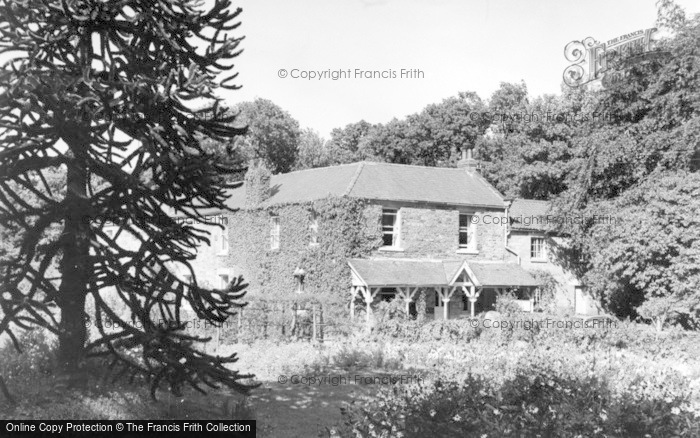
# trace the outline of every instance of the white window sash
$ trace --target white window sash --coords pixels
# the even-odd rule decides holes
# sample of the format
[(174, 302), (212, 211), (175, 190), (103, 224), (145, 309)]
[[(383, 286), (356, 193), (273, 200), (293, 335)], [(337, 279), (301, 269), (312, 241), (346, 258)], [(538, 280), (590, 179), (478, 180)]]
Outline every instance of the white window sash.
[[(400, 247), (400, 226), (401, 222), (400, 211), (399, 209), (385, 209), (382, 213), (382, 235), (384, 236), (391, 235), (391, 245), (383, 245), (386, 247)], [(384, 225), (384, 216), (392, 216), (394, 217), (392, 225)]]

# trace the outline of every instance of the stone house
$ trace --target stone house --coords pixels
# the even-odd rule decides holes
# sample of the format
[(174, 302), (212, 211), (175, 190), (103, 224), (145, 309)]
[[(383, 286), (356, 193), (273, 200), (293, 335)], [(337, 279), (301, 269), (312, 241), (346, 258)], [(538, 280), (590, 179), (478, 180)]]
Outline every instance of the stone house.
[(560, 263), (554, 249), (566, 245), (566, 238), (546, 232), (550, 225), (565, 220), (574, 220), (574, 218), (567, 218), (555, 216), (550, 213), (550, 204), (546, 201), (514, 199), (509, 210), (509, 221), (508, 248), (518, 256), (518, 263), (528, 271), (539, 270), (549, 273), (557, 283), (558, 292), (554, 297), (556, 307), (568, 309), (577, 314), (589, 315), (603, 313), (597, 301), (587, 293), (585, 286), (570, 272)]
[[(211, 223), (200, 225), (211, 230), (211, 243), (201, 246), (193, 265), (198, 282), (221, 288), (241, 274), (249, 285), (249, 290), (282, 299), (299, 293), (331, 296), (346, 303), (352, 316), (358, 307), (368, 309), (381, 300), (403, 299), (407, 312), (415, 312), (417, 295), (423, 290), (428, 304), (427, 312), (438, 318), (470, 316), (493, 308), (497, 295), (506, 291), (515, 291), (524, 310), (534, 311), (537, 302), (540, 283), (533, 271), (545, 270), (562, 279), (557, 305), (579, 311), (590, 310), (576, 304), (576, 283), (564, 270), (546, 256), (543, 230), (529, 228), (520, 222), (511, 227), (509, 215), (541, 214), (546, 205), (535, 201), (507, 200), (480, 175), (468, 150), (454, 169), (367, 162), (304, 170), (271, 176), (258, 168), (251, 168), (244, 182), (231, 189), (227, 205), (233, 212), (210, 212)], [(186, 281), (193, 281), (180, 271)]]

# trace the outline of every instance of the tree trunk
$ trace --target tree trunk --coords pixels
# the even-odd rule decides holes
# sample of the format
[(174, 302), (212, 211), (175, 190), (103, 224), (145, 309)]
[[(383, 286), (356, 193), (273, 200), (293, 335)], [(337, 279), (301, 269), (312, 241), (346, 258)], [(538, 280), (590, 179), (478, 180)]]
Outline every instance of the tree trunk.
[(73, 373), (77, 371), (84, 356), (84, 348), (87, 338), (87, 332), (85, 324), (85, 306), (88, 282), (90, 277), (90, 225), (83, 215), (89, 211), (89, 202), (86, 191), (87, 183), (87, 172), (80, 159), (75, 159), (67, 169), (67, 185), (66, 202), (68, 207), (62, 236), (63, 242), (63, 252), (60, 264), (61, 282), (57, 299), (57, 304), (61, 312), (59, 328), (59, 347), (58, 356), (59, 366), (68, 373)]

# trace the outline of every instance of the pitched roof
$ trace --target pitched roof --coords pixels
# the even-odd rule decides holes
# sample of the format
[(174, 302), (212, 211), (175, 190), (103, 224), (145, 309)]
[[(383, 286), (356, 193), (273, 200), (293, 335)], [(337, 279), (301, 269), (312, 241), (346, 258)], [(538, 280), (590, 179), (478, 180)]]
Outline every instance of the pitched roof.
[(512, 203), (509, 212), (509, 221), (512, 230), (530, 230), (543, 231), (547, 230), (547, 216), (550, 206), (550, 202), (537, 200), (515, 199)]
[(348, 262), (352, 268), (367, 285), (380, 286), (413, 285), (447, 285), (445, 271), (441, 261), (437, 260), (426, 260), (422, 261), (412, 260), (388, 259), (373, 260), (361, 259), (349, 259)]
[[(263, 206), (314, 201), (330, 196), (345, 196), (373, 200), (438, 203), (456, 205), (469, 205), (499, 208), (505, 207), (502, 195), (481, 176), (475, 172), (470, 174), (465, 169), (430, 167), (369, 162), (359, 162), (350, 164), (321, 168), (310, 169), (275, 175), (271, 179), (271, 196), (264, 202)], [(226, 204), (233, 209), (245, 208), (245, 185), (229, 190), (230, 196)]]
[(519, 265), (512, 263), (482, 262), (468, 262), (468, 266), (470, 267), (480, 284), (487, 286), (498, 287), (527, 286), (537, 286), (541, 283), (534, 278), (531, 274)]
[[(417, 260), (395, 259), (349, 259), (348, 262), (353, 272), (361, 282), (369, 286), (385, 287), (400, 286), (448, 286), (465, 264), (465, 260)], [(476, 261), (466, 262), (467, 269), (473, 273), (475, 282), (482, 286), (489, 287), (515, 287), (519, 286), (532, 287), (541, 284), (531, 274), (515, 263)]]

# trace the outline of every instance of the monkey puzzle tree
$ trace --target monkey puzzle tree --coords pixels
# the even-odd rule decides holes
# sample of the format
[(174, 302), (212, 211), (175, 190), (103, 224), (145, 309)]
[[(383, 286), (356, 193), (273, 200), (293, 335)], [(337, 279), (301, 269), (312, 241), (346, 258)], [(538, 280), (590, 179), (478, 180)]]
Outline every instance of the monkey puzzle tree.
[[(221, 173), (227, 170), (199, 145), (202, 138), (223, 141), (244, 133), (219, 106), (218, 89), (236, 89), (231, 71), (241, 39), (227, 36), (238, 27), (239, 9), (233, 10), (229, 0), (201, 1), (183, 0), (0, 0), (0, 52), (5, 60), (0, 71), (0, 226), (17, 231), (20, 248), (1, 264), (0, 334), (6, 333), (18, 348), (17, 331), (41, 325), (59, 338), (59, 365), (73, 376), (87, 357), (104, 356), (122, 373), (147, 375), (154, 395), (161, 382), (167, 382), (176, 394), (184, 383), (196, 388), (225, 386), (244, 392), (250, 388), (238, 381), (246, 377), (225, 367), (236, 360), (235, 355), (224, 358), (203, 353), (195, 345), (208, 339), (185, 334), (180, 309), (187, 302), (199, 318), (218, 325), (237, 312), (245, 285), (240, 277), (224, 290), (208, 289), (180, 279), (173, 266), (193, 274), (191, 265), (197, 245), (208, 242), (208, 233), (194, 225), (208, 209), (225, 209), (225, 185)], [(65, 173), (65, 191), (53, 191), (42, 174), (50, 169)], [(129, 249), (116, 242), (121, 235), (131, 235), (139, 244)], [(128, 308), (127, 317), (113, 307), (115, 298)], [(97, 336), (88, 337), (86, 320), (97, 328)], [(116, 236), (105, 233), (106, 223), (116, 224)], [(103, 323), (107, 318), (115, 323), (116, 330)]]

